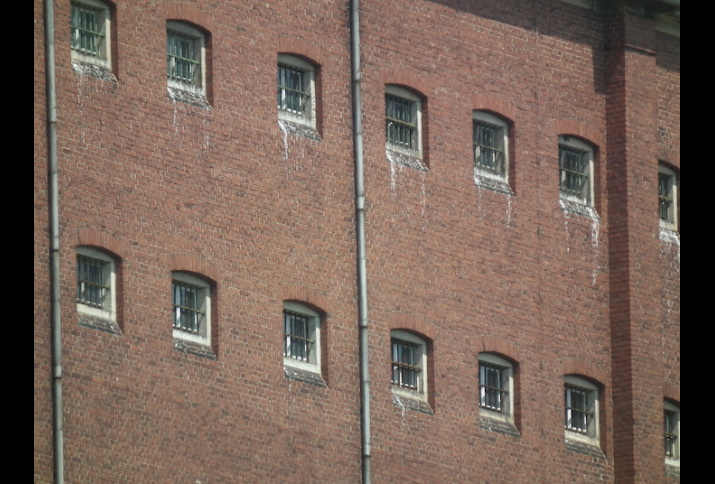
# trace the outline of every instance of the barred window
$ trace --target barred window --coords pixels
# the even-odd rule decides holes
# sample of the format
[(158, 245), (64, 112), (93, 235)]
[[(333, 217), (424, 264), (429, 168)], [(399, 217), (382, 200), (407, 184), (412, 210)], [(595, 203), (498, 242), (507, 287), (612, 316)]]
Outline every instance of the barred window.
[(504, 397), (509, 393), (504, 390), (502, 368), (491, 364), (482, 363), (480, 366), (480, 407), (500, 412), (503, 412), (503, 405)]
[(391, 334), (391, 380), (393, 391), (405, 396), (425, 400), (427, 396), (427, 346), (425, 341), (413, 333), (400, 330), (393, 330)]
[(103, 251), (88, 247), (78, 247), (76, 261), (77, 291), (76, 295), (78, 311), (86, 315), (98, 317), (107, 320), (114, 321), (116, 313), (115, 291), (116, 277), (116, 265), (113, 257)]
[(666, 410), (664, 418), (665, 444), (665, 453), (666, 457), (673, 458), (676, 454), (675, 450), (677, 441), (676, 424), (676, 412)]
[(100, 55), (100, 48), (104, 38), (103, 26), (101, 21), (102, 13), (101, 9), (92, 7), (85, 5), (73, 3), (71, 7), (71, 14), (72, 48), (87, 55), (96, 56)]
[(110, 40), (110, 11), (107, 5), (97, 0), (72, 1), (70, 16), (71, 45), (73, 59), (102, 66), (108, 67), (110, 54), (109, 44)]
[(481, 415), (506, 422), (513, 423), (514, 393), (513, 364), (507, 360), (491, 353), (479, 353), (479, 403)]
[(666, 462), (671, 465), (679, 465), (680, 457), (680, 409), (676, 404), (669, 402), (665, 402), (664, 417), (664, 446)]
[(662, 164), (659, 164), (658, 185), (658, 202), (660, 223), (661, 227), (673, 230), (677, 230), (677, 217), (678, 213), (677, 200), (678, 195), (677, 190), (678, 189), (677, 176), (675, 171)]
[(415, 146), (417, 127), (414, 110), (414, 102), (394, 96), (386, 95), (387, 114), (387, 138), (388, 142), (394, 145), (412, 150)]
[(584, 199), (587, 195), (586, 191), (589, 186), (590, 173), (588, 169), (588, 165), (587, 152), (585, 151), (563, 146), (560, 149), (560, 178), (562, 191), (567, 194), (576, 196)]
[(175, 281), (173, 289), (174, 319), (173, 327), (193, 334), (198, 334), (205, 315), (202, 309), (203, 305), (200, 301), (201, 288), (193, 285)]
[(279, 64), (278, 69), (278, 108), (283, 111), (303, 116), (305, 113), (311, 97), (306, 85), (305, 78), (305, 71), (285, 64)]
[(302, 59), (288, 54), (279, 54), (277, 70), (277, 102), (279, 119), (315, 128), (316, 109), (315, 88), (315, 69), (313, 65)]
[(420, 379), (422, 370), (419, 346), (420, 345), (400, 340), (392, 339), (392, 384), (402, 388), (406, 388), (411, 390), (420, 391)]
[(592, 415), (589, 405), (589, 391), (578, 387), (567, 385), (565, 390), (566, 406), (566, 429), (582, 433), (587, 433)]
[(167, 25), (167, 76), (170, 87), (197, 92), (205, 95), (205, 41), (204, 36), (198, 29), (177, 21), (169, 21)]
[(564, 393), (565, 403), (565, 427), (568, 438), (582, 441), (594, 445), (599, 445), (598, 388), (592, 383), (582, 378), (574, 376), (566, 376), (565, 381)]
[(572, 137), (561, 136), (559, 147), (559, 176), (561, 197), (586, 205), (591, 206), (593, 197), (593, 149), (587, 144)]
[(481, 111), (475, 111), (473, 117), (473, 141), (475, 170), (478, 176), (484, 176), (508, 182), (508, 124), (497, 116)]
[(311, 325), (310, 318), (304, 315), (294, 313), (284, 310), (284, 357), (302, 362), (315, 361), (314, 346), (315, 342), (314, 335), (314, 325)]
[(420, 158), (422, 149), (421, 144), (421, 102), (419, 97), (404, 89), (393, 86), (388, 86), (385, 97), (386, 109), (386, 132), (387, 148)]
[(77, 258), (77, 302), (94, 308), (105, 309), (109, 306), (108, 298), (111, 291), (110, 282), (110, 272), (111, 274), (110, 262), (84, 255), (78, 253)]
[(210, 301), (211, 293), (209, 283), (202, 279), (186, 273), (174, 272), (172, 278), (173, 333), (175, 337), (205, 344), (209, 344), (211, 331), (210, 322)]
[(287, 366), (305, 370), (320, 374), (321, 357), (320, 336), (321, 318), (318, 312), (302, 304), (296, 302), (286, 301), (283, 308), (284, 364)]

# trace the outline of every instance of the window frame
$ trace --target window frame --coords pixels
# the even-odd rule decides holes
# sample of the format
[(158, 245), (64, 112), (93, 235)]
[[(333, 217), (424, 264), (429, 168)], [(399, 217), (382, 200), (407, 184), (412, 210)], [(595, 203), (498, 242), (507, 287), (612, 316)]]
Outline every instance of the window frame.
[[(172, 336), (177, 339), (191, 342), (206, 346), (211, 346), (212, 324), (212, 286), (210, 282), (202, 278), (186, 272), (178, 271), (172, 272), (171, 294), (172, 308)], [(176, 283), (196, 289), (198, 300), (195, 308), (189, 309), (203, 315), (202, 319), (199, 323), (199, 329), (195, 332), (189, 331), (177, 326), (176, 319), (178, 306), (176, 299)]]
[[(302, 370), (317, 374), (322, 374), (322, 343), (321, 338), (323, 319), (322, 315), (314, 309), (302, 303), (295, 301), (284, 301), (282, 314), (283, 318), (283, 357), (284, 367), (292, 369)], [(295, 335), (289, 336), (286, 330), (286, 317), (289, 313), (307, 319), (308, 331), (307, 339), (312, 342), (312, 346), (308, 351), (307, 361), (302, 361), (299, 359), (287, 355), (287, 347), (292, 343), (288, 340)]]
[[(475, 110), (472, 117), (473, 123), (472, 135), (473, 141), (474, 173), (475, 177), (480, 177), (492, 179), (508, 185), (509, 183), (510, 160), (509, 151), (510, 124), (502, 118), (494, 114), (481, 110)], [(502, 166), (500, 170), (493, 170), (485, 166), (479, 162), (481, 147), (477, 143), (477, 125), (486, 126), (498, 130), (497, 135), (497, 139), (501, 140), (501, 147), (486, 147), (489, 149), (497, 149), (501, 150), (503, 157)]]
[[(594, 167), (595, 157), (595, 150), (593, 146), (585, 141), (571, 135), (560, 135), (558, 140), (559, 152), (558, 150), (559, 158), (558, 164), (559, 168), (559, 184), (560, 198), (567, 201), (576, 203), (590, 208), (594, 208), (595, 186), (595, 171)], [(585, 171), (579, 172), (571, 170), (563, 166), (563, 150), (577, 151), (581, 153), (584, 158), (582, 161), (585, 166)], [(576, 194), (574, 189), (564, 187), (569, 172), (573, 173), (579, 176), (583, 176), (587, 178), (587, 185), (581, 189), (582, 193), (581, 195)]]
[[(680, 429), (681, 425), (680, 410), (680, 406), (672, 402), (666, 400), (664, 403), (664, 441), (665, 463), (668, 465), (676, 467), (680, 467), (681, 451), (681, 434)], [(669, 413), (673, 419), (673, 427), (670, 433), (674, 441), (672, 445), (673, 452), (671, 456), (668, 452), (668, 439), (669, 435), (668, 428), (668, 419)]]
[[(664, 229), (678, 231), (679, 201), (679, 195), (678, 190), (679, 181), (677, 171), (669, 167), (663, 163), (659, 163), (658, 170), (658, 204), (659, 226)], [(667, 185), (666, 190), (668, 193), (664, 194), (662, 188), (662, 177), (667, 177)], [(666, 218), (663, 217), (663, 203), (670, 203)]]
[[(391, 384), (392, 392), (397, 396), (421, 400), (427, 402), (429, 393), (428, 382), (428, 348), (426, 340), (415, 334), (404, 330), (392, 330), (390, 334), (391, 338), (390, 340)], [(416, 389), (406, 387), (399, 383), (395, 383), (394, 374), (398, 363), (419, 368), (419, 374), (417, 378)], [(409, 345), (417, 351), (413, 363), (401, 362), (394, 360), (395, 343), (400, 342)]]
[[(185, 22), (177, 20), (168, 20), (166, 24), (167, 86), (171, 88), (198, 94), (205, 97), (207, 94), (207, 79), (206, 72), (207, 50), (207, 43), (206, 34), (201, 30)], [(197, 59), (191, 60), (199, 66), (194, 74), (195, 80), (191, 83), (175, 79), (170, 74), (170, 56), (172, 56), (169, 51), (171, 33), (193, 41)]]
[[(478, 357), (478, 394), (480, 415), (513, 424), (514, 422), (514, 398), (515, 394), (514, 371), (514, 366), (511, 362), (504, 358), (492, 353), (480, 353)], [(483, 380), (483, 370), (487, 368), (491, 368), (499, 371), (500, 381), (499, 395), (501, 409), (492, 408), (484, 402), (486, 396), (485, 391), (486, 386)], [(491, 388), (491, 390), (496, 390), (496, 388)]]
[[(316, 72), (316, 67), (310, 62), (295, 55), (280, 53), (278, 55), (277, 72), (277, 104), (279, 120), (296, 123), (302, 125), (315, 129), (317, 125)], [(287, 109), (283, 109), (279, 99), (284, 99), (284, 92), (289, 87), (281, 85), (281, 68), (283, 67), (300, 72), (304, 90), (300, 93), (308, 98), (306, 105), (302, 113), (294, 113)]]
[[(82, 246), (76, 248), (77, 263), (76, 268), (77, 294), (77, 309), (80, 314), (99, 318), (116, 323), (117, 304), (116, 299), (116, 276), (117, 264), (115, 258), (104, 251), (91, 247)], [(97, 307), (93, 305), (82, 302), (79, 297), (80, 287), (80, 257), (90, 259), (101, 262), (103, 267), (107, 269), (103, 277), (102, 285), (107, 290), (102, 307)]]
[[(600, 446), (600, 391), (597, 385), (583, 378), (573, 375), (568, 375), (564, 377), (564, 424), (566, 439), (573, 440), (596, 446)], [(570, 394), (571, 391), (575, 391), (582, 392), (586, 398), (584, 411), (591, 417), (587, 422), (584, 428), (577, 427), (571, 423), (574, 419), (570, 417), (569, 410), (574, 408), (569, 406)]]
[[(112, 11), (109, 5), (98, 0), (73, 0), (70, 4), (70, 43), (71, 57), (73, 61), (91, 64), (111, 70), (112, 60)], [(101, 36), (100, 46), (96, 55), (84, 52), (82, 50), (75, 47), (75, 38), (79, 31), (79, 27), (73, 24), (75, 16), (75, 8), (82, 8), (95, 11), (99, 18), (97, 19), (98, 29), (94, 34)]]
[[(421, 97), (407, 89), (393, 85), (387, 85), (385, 89), (385, 127), (386, 145), (387, 149), (393, 151), (421, 159), (423, 158), (423, 121), (422, 117), (423, 107), (423, 101)], [(414, 130), (411, 141), (412, 146), (406, 147), (398, 143), (392, 142), (389, 135), (391, 122), (402, 122), (394, 118), (388, 117), (389, 101), (390, 96), (409, 103)], [(408, 124), (403, 122), (401, 124)]]

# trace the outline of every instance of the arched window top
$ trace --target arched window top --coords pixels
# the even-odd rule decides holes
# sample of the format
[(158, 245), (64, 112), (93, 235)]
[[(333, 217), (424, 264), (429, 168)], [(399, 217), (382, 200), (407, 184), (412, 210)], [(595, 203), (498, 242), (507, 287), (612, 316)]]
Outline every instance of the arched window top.
[(597, 149), (597, 145), (591, 141), (579, 135), (567, 134), (560, 134), (559, 137), (559, 143), (583, 150), (596, 151)]

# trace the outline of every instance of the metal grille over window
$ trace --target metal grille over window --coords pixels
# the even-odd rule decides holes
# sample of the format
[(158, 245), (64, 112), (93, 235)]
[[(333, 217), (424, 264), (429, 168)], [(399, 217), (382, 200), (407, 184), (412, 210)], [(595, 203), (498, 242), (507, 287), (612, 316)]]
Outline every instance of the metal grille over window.
[(312, 358), (312, 351), (315, 341), (312, 337), (311, 330), (310, 318), (299, 314), (284, 311), (284, 356), (297, 361), (309, 363)]
[(480, 407), (499, 412), (504, 411), (504, 404), (506, 396), (508, 392), (504, 390), (503, 368), (493, 365), (480, 363)]
[(294, 67), (283, 64), (279, 64), (278, 69), (278, 87), (277, 100), (279, 110), (303, 116), (307, 114), (310, 101), (310, 96), (305, 77), (305, 71)]
[(404, 148), (413, 150), (417, 149), (416, 142), (416, 136), (417, 126), (415, 116), (414, 102), (396, 96), (386, 95), (386, 121), (387, 139), (388, 143)]
[(566, 386), (565, 392), (566, 410), (565, 423), (566, 429), (584, 434), (588, 433), (589, 425), (592, 416), (589, 407), (589, 395), (590, 391), (576, 387), (570, 386)]
[(659, 215), (661, 220), (672, 223), (674, 220), (673, 212), (674, 202), (673, 195), (674, 177), (666, 173), (659, 173)]
[(399, 340), (392, 339), (392, 384), (399, 387), (417, 391), (421, 391), (420, 384), (421, 370), (419, 345)]
[(588, 152), (564, 146), (560, 146), (560, 186), (562, 191), (567, 194), (576, 196), (588, 201), (590, 188), (589, 179), (589, 167)]
[(677, 434), (677, 412), (665, 410), (664, 419), (665, 443), (665, 456), (671, 458), (676, 458)]
[(107, 298), (110, 287), (106, 284), (110, 264), (104, 261), (81, 255), (77, 256), (77, 273), (78, 277), (77, 294), (77, 299), (79, 303), (87, 305), (96, 308), (105, 309)]
[(174, 317), (173, 327), (180, 330), (195, 334), (199, 334), (203, 320), (205, 315), (202, 309), (203, 303), (201, 293), (203, 289), (197, 286), (181, 282), (174, 281), (173, 286), (173, 295)]
[(475, 163), (477, 167), (490, 171), (498, 175), (503, 175), (505, 170), (505, 161), (504, 138), (501, 128), (487, 123), (474, 121), (474, 141)]
[(104, 40), (104, 34), (102, 31), (102, 11), (101, 9), (79, 4), (73, 3), (71, 7), (71, 37), (72, 49), (87, 55), (96, 57), (100, 57), (101, 53), (101, 47)]
[(200, 70), (199, 51), (197, 48), (197, 39), (193, 37), (169, 30), (167, 33), (167, 72), (168, 78), (174, 81), (196, 87), (199, 83), (199, 78), (198, 74)]

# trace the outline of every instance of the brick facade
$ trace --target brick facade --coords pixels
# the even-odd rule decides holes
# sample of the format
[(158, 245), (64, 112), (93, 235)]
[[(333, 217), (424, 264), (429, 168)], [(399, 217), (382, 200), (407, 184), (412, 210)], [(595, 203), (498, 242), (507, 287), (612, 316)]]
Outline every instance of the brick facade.
[[(663, 401), (680, 402), (680, 235), (658, 228), (658, 162), (680, 171), (680, 38), (663, 32), (658, 21), (634, 7), (584, 8), (560, 1), (361, 0), (361, 26), (373, 482), (381, 484), (460, 483), (501, 484), (674, 484), (680, 477), (663, 456)], [(360, 395), (349, 3), (318, 0), (248, 2), (173, 0), (107, 2), (112, 15), (112, 75), (93, 76), (70, 62), (70, 0), (55, 1), (65, 475), (72, 483), (304, 483), (359, 484), (361, 472)], [(34, 482), (53, 483), (45, 56), (42, 1), (35, 0), (34, 327)], [(174, 100), (166, 93), (166, 20), (184, 20), (206, 34), (207, 107)], [(117, 332), (81, 324), (76, 301), (76, 248), (98, 247), (116, 260)], [(211, 286), (211, 358), (173, 345), (171, 281), (173, 270), (200, 276)], [(401, 85), (422, 99), (424, 170), (396, 163), (386, 154), (385, 86)], [(315, 69), (316, 124), (314, 131), (288, 130), (277, 122), (276, 81), (277, 54), (291, 54), (308, 61)], [(321, 313), (321, 384), (287, 374), (283, 359), (283, 304), (294, 300)], [(429, 413), (402, 404), (392, 397), (390, 331), (400, 329), (422, 336), (428, 347)], [(510, 193), (486, 188), (475, 181), (471, 114), (477, 109), (500, 116), (509, 125)], [(559, 198), (559, 135), (585, 140), (594, 150), (593, 209), (573, 212)], [(514, 363), (514, 425), (495, 424), (479, 414), (478, 354), (491, 353)], [(564, 378), (576, 374), (599, 388), (599, 446), (570, 444), (564, 431)]]

